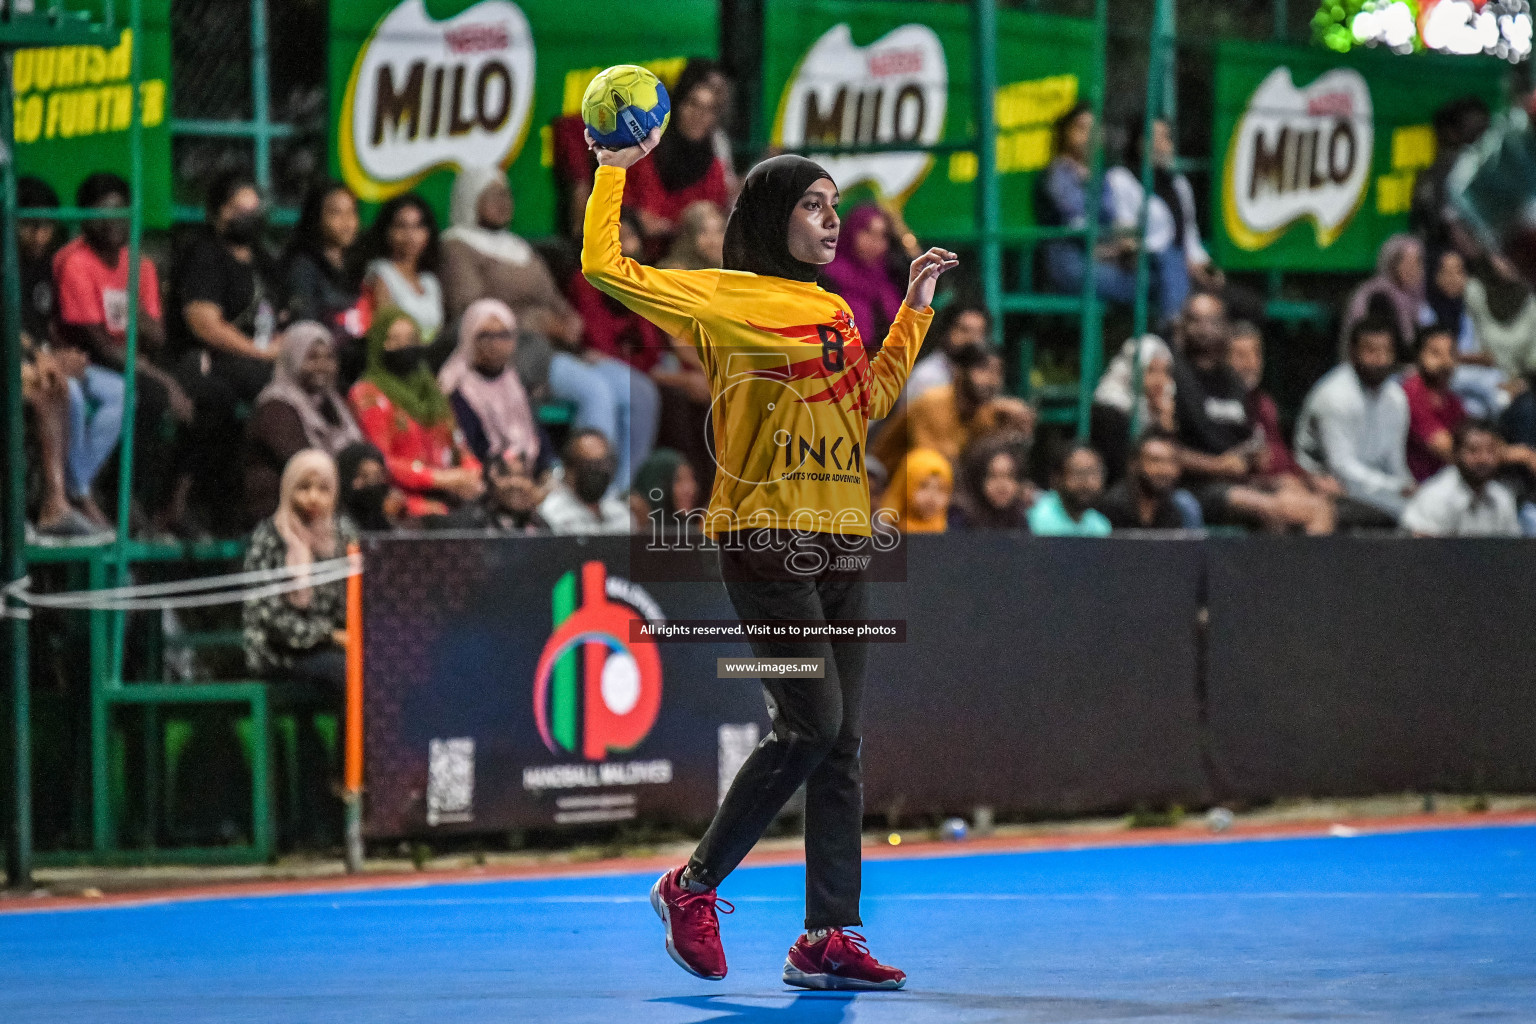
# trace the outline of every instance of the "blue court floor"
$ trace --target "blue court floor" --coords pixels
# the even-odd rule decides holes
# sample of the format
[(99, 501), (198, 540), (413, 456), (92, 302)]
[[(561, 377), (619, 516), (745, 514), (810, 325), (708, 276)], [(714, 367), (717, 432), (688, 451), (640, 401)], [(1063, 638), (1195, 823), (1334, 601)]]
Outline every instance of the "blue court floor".
[(864, 929), (877, 955), (909, 971), (908, 991), (851, 996), (797, 993), (778, 981), (783, 957), (801, 922), (801, 867), (743, 868), (725, 885), (739, 912), (722, 920), (731, 974), (718, 984), (691, 978), (669, 961), (647, 898), (649, 875), (506, 881), (336, 894), (221, 899), (71, 911), (0, 914), (0, 1023), (243, 1022), (266, 1024), (639, 1024), (714, 1021), (771, 1024), (1039, 1021), (1536, 1021), (1536, 827), (1503, 827), (1340, 838), (1261, 841), (878, 861), (867, 864)]

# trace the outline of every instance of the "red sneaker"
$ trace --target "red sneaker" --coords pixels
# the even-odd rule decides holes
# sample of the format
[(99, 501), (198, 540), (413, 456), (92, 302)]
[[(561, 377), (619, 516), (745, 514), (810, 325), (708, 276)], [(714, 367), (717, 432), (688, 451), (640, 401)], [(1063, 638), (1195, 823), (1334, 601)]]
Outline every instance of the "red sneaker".
[(783, 981), (787, 984), (808, 989), (880, 989), (893, 990), (902, 988), (907, 980), (904, 971), (880, 963), (870, 954), (861, 934), (847, 929), (833, 929), (824, 937), (813, 944), (804, 934), (789, 950), (783, 972)]
[(727, 974), (727, 965), (720, 938), (717, 904), (724, 904), (726, 913), (734, 913), (734, 905), (718, 897), (714, 889), (699, 893), (692, 892), (679, 883), (684, 868), (677, 868), (662, 875), (652, 888), (650, 896), (651, 905), (666, 926), (666, 948), (673, 960), (690, 973), (708, 980), (720, 980)]

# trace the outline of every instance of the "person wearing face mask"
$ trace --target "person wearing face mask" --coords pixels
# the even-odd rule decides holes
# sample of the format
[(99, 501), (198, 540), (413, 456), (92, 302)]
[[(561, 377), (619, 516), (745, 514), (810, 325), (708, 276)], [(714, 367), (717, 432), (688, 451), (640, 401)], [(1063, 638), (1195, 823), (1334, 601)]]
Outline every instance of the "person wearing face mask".
[(465, 445), (455, 423), (452, 408), (427, 364), (427, 353), (413, 319), (398, 309), (387, 307), (376, 313), (368, 334), (367, 364), (362, 378), (350, 389), (348, 396), (364, 435), (382, 451), (390, 478), (405, 494), (405, 513), (414, 518), (447, 515), (452, 508), (479, 497), (484, 489), (481, 464)]
[(334, 337), (324, 326), (313, 321), (303, 321), (290, 326), (283, 334), (281, 354), (276, 363), (273, 381), (261, 392), (246, 427), (244, 454), (244, 492), (249, 520), (255, 523), (278, 507), (280, 473), (297, 452), (311, 447), (335, 456), (349, 445), (363, 440), (361, 431), (337, 385), (338, 362)]
[[(240, 172), (220, 176), (209, 189), (207, 207), (209, 233), (193, 245), (179, 261), (174, 277), (179, 341), (184, 349), (177, 376), (196, 407), (190, 428), (183, 481), (208, 521), (205, 525), (220, 535), (232, 536), (243, 527), (242, 505), (226, 498), (239, 490), (241, 428), (236, 409), (253, 402), (271, 379), (273, 363), (279, 352), (276, 288), (262, 240), (265, 228), (262, 197), (251, 179)], [(173, 517), (184, 522), (179, 493)]]
[(359, 531), (382, 532), (392, 530), (404, 514), (404, 494), (390, 484), (383, 455), (372, 443), (361, 441), (344, 447), (336, 457), (339, 480), (339, 509)]
[(1356, 526), (1382, 528), (1394, 527), (1416, 485), (1405, 460), (1410, 417), (1408, 401), (1401, 385), (1391, 378), (1396, 368), (1395, 327), (1392, 322), (1367, 318), (1356, 323), (1350, 338), (1350, 359), (1323, 376), (1305, 398), (1297, 423), (1294, 448), (1297, 460), (1309, 473), (1330, 475), (1340, 481), (1347, 499), (1356, 509), (1348, 518)]
[(568, 438), (562, 452), (560, 477), (538, 508), (538, 513), (555, 535), (628, 534), (634, 532), (635, 524), (629, 505), (625, 501), (609, 494), (615, 470), (615, 462), (611, 447), (600, 431), (587, 428), (574, 430)]
[(456, 350), (438, 373), (439, 388), (447, 395), (468, 448), (481, 462), (487, 462), (495, 452), (510, 454), (522, 460), (532, 471), (541, 474), (547, 467), (545, 440), (531, 410), (528, 397), (513, 365), (518, 339), (515, 315), (504, 303), (493, 299), (483, 299), (471, 304), (461, 319)]
[[(704, 529), (720, 545), (721, 576), (736, 612), (744, 620), (827, 622), (866, 615), (868, 581), (832, 559), (866, 544), (871, 531), (868, 485), (862, 463), (870, 418), (885, 416), (896, 403), (932, 319), (931, 304), (939, 276), (959, 263), (951, 252), (934, 248), (912, 262), (905, 299), (877, 356), (870, 356), (846, 302), (815, 284), (821, 269), (836, 256), (838, 187), (823, 167), (801, 156), (781, 155), (762, 161), (748, 173), (726, 227), (723, 270), (677, 271), (648, 267), (622, 255), (619, 220), (628, 169), (642, 162), (662, 137), (658, 128), (638, 147), (605, 151), (588, 138), (599, 164), (587, 208), (581, 266), (590, 283), (651, 320), (670, 337), (695, 349), (710, 378), (714, 451), (718, 464)], [(803, 783), (806, 787), (807, 928), (787, 955), (782, 979), (799, 987), (889, 989), (904, 986), (906, 974), (873, 958), (858, 932), (861, 867), (860, 722), (866, 649), (862, 643), (753, 638), (757, 657), (821, 658), (823, 679), (763, 679), (774, 726), (739, 770), (689, 863), (666, 872), (652, 888), (651, 903), (664, 923), (667, 951), (682, 968), (704, 979), (721, 980), (728, 970), (719, 929), (717, 890)], [(804, 443), (797, 462), (791, 441)]]

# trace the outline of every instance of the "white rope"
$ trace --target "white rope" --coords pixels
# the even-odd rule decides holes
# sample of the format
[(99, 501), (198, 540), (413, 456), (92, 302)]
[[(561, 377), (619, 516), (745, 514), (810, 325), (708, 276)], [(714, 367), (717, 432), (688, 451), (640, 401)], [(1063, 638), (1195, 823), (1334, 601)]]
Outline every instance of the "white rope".
[[(337, 582), (363, 572), (361, 555), (337, 557), (302, 567), (282, 567), (187, 580), (64, 593), (40, 594), (31, 592), (30, 575), (12, 582), (4, 588), (5, 596), (23, 605), (69, 610), (139, 611), (199, 607), (243, 603)], [(7, 608), (2, 612), (6, 617), (31, 618), (30, 607)]]

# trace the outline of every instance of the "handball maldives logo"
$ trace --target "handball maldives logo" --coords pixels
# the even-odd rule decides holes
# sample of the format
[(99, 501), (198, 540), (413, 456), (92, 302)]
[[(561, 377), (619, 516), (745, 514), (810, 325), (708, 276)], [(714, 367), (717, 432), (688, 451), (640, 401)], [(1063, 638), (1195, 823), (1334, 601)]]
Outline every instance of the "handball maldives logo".
[(483, 0), (445, 21), (433, 21), (422, 0), (405, 0), (385, 15), (359, 50), (349, 77), (339, 118), (339, 160), (344, 180), (364, 200), (378, 202), (411, 188), (430, 172), (441, 167), (506, 167), (518, 155), (528, 132), (534, 88), (535, 50), (531, 28), (521, 8), (507, 0)]
[(566, 572), (552, 589), (553, 630), (538, 660), (533, 696), (534, 714), (542, 741), (552, 753), (573, 753), (593, 762), (636, 747), (651, 730), (660, 708), (663, 681), (659, 654), (653, 641), (631, 641), (631, 623), (664, 621), (658, 605), (640, 586), (608, 575), (602, 562), (590, 561), (581, 566), (579, 583), (575, 572)]

